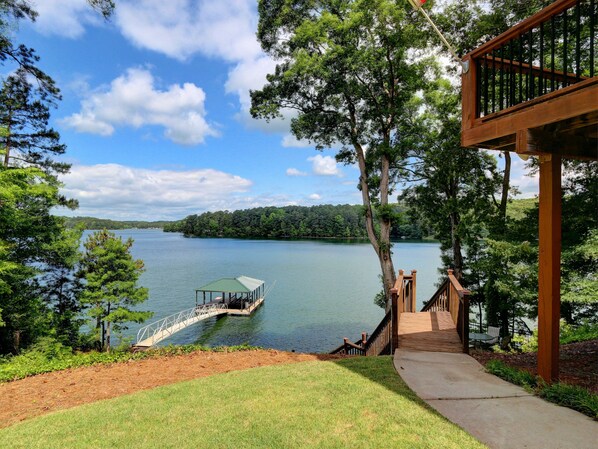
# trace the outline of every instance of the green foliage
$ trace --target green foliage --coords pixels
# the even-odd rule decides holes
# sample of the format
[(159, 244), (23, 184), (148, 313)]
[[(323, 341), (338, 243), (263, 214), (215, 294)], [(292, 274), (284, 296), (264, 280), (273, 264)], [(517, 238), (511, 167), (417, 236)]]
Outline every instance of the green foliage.
[(148, 289), (136, 286), (137, 282), (144, 269), (143, 260), (134, 260), (129, 252), (134, 240), (130, 238), (123, 242), (121, 238), (106, 230), (92, 233), (84, 244), (85, 252), (81, 261), (81, 267), (79, 275), (85, 279), (85, 287), (81, 295), (81, 303), (87, 310), (87, 314), (94, 321), (99, 347), (110, 350), (112, 329), (117, 332), (127, 329), (126, 323), (131, 321), (140, 323), (152, 316), (152, 312), (139, 311), (133, 308), (148, 299)]
[(486, 369), (491, 373), (507, 381), (523, 387), (532, 388), (537, 387), (537, 381), (536, 377), (527, 371), (513, 368), (498, 360), (490, 360), (486, 365)]
[(491, 373), (505, 380), (533, 391), (537, 395), (553, 403), (573, 409), (593, 418), (598, 420), (598, 395), (595, 394), (581, 387), (560, 383), (546, 384), (540, 377), (535, 377), (527, 371), (511, 367), (498, 360), (491, 360), (486, 365), (486, 369)]
[[(297, 206), (255, 208), (230, 212), (226, 211), (208, 212), (198, 215), (191, 215), (180, 221), (164, 227), (164, 232), (183, 232), (186, 236), (205, 237), (263, 238), (367, 238), (363, 206), (351, 205), (322, 205), (309, 207)], [(408, 206), (396, 204), (388, 207), (396, 218), (391, 234), (391, 238), (419, 239), (427, 235), (417, 220), (406, 220)]]
[(143, 221), (118, 221), (107, 219), (103, 219), (91, 217), (64, 217), (65, 225), (69, 228), (79, 228), (87, 230), (99, 230), (106, 229), (110, 230), (127, 229), (161, 229), (175, 224), (175, 222), (169, 221), (153, 221), (149, 222)]
[(64, 345), (52, 338), (43, 338), (29, 349), (18, 355), (0, 358), (0, 382), (6, 382), (20, 379), (38, 374), (91, 365), (116, 363), (153, 358), (179, 355), (192, 353), (198, 351), (233, 352), (260, 349), (247, 345), (210, 348), (195, 344), (173, 346), (171, 345), (145, 351), (131, 352), (127, 347), (127, 350), (118, 350), (107, 353), (95, 351), (83, 352), (76, 352), (70, 347)]
[(295, 113), (291, 120), (291, 131), (296, 138), (311, 141), (318, 150), (338, 147), (336, 161), (357, 165), (360, 172), (359, 184), (366, 213), (364, 217), (369, 240), (379, 259), (387, 298), (395, 279), (390, 249), (390, 234), (391, 224), (386, 213), (374, 215), (373, 210), (389, 204), (389, 197), (398, 180), (395, 175), (408, 156), (395, 142), (408, 133), (415, 109), (412, 103), (416, 94), (423, 86), (426, 75), (427, 62), (409, 55), (423, 47), (415, 12), (408, 3), (389, 0), (318, 0), (307, 2), (296, 0), (261, 0), (258, 4), (259, 19), (257, 35), (264, 51), (278, 63), (274, 72), (268, 75), (266, 85), (260, 90), (251, 92), (251, 113), (253, 117), (268, 120), (280, 118), (289, 109)]
[[(561, 320), (560, 325), (559, 338), (560, 344), (566, 344), (586, 341), (598, 339), (598, 323), (587, 321), (582, 322), (581, 324), (575, 325), (568, 324), (565, 320)], [(512, 341), (513, 345), (523, 352), (536, 352), (538, 349), (538, 330), (534, 328), (532, 336), (525, 336), (517, 335), (513, 336)]]
[(583, 388), (577, 386), (560, 383), (555, 383), (551, 385), (546, 385), (541, 388), (538, 393), (539, 396), (549, 401), (578, 411), (598, 421), (598, 395), (594, 394)]

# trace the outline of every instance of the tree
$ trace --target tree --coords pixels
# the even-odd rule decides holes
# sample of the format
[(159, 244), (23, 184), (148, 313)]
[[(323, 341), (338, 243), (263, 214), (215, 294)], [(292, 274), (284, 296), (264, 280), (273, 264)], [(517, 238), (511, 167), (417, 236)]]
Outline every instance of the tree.
[(100, 348), (110, 351), (112, 331), (118, 332), (127, 329), (126, 322), (132, 322), (141, 323), (152, 316), (153, 312), (134, 310), (134, 307), (148, 299), (148, 289), (136, 286), (139, 278), (144, 269), (143, 260), (134, 260), (129, 251), (134, 241), (130, 238), (123, 242), (121, 238), (110, 232), (103, 230), (92, 233), (84, 244), (85, 252), (82, 258), (79, 275), (84, 279), (85, 287), (81, 295), (81, 303), (87, 310), (87, 314), (95, 323), (95, 335)]
[(65, 153), (66, 146), (60, 143), (60, 134), (48, 126), (50, 115), (49, 110), (53, 99), (40, 89), (34, 89), (27, 77), (27, 72), (20, 67), (16, 72), (10, 75), (4, 81), (0, 90), (0, 126), (4, 131), (1, 137), (0, 146), (3, 150), (3, 167), (18, 166), (36, 166), (51, 174), (68, 172), (70, 165), (54, 160), (50, 158)]
[(381, 268), (385, 295), (387, 299), (396, 277), (391, 257), (390, 233), (395, 215), (388, 203), (393, 187), (392, 171), (402, 159), (392, 142), (399, 138), (400, 129), (410, 111), (408, 105), (424, 80), (424, 62), (415, 60), (410, 53), (420, 41), (414, 12), (407, 1), (371, 0), (259, 0), (258, 38), (264, 51), (278, 62), (274, 73), (267, 76), (268, 83), (260, 90), (251, 92), (253, 118), (271, 119), (282, 116), (285, 111), (294, 111), (290, 129), (297, 138), (309, 140), (320, 150), (340, 145), (336, 160), (349, 164), (356, 163), (360, 173), (358, 188), (361, 192), (368, 238), (378, 257)]
[(472, 258), (479, 250), (479, 243), (495, 210), (494, 195), (499, 186), (500, 179), (497, 173), (496, 163), (494, 157), (482, 152), (461, 148), (460, 139), (460, 96), (448, 81), (440, 79), (427, 90), (424, 96), (424, 112), (421, 117), (413, 126), (416, 130), (417, 142), (413, 144), (415, 158), (412, 166), (408, 169), (411, 174), (409, 180), (413, 183), (402, 193), (402, 198), (410, 202), (416, 215), (420, 216), (430, 227), (441, 244), (445, 268), (453, 268), (458, 279), (471, 267), (466, 261), (466, 247)]

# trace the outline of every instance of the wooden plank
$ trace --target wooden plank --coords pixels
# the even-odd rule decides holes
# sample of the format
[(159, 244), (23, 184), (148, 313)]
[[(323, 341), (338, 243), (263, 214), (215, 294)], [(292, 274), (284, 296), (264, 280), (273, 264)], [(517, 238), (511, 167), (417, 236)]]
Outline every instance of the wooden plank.
[(560, 267), (561, 245), (561, 157), (556, 155), (541, 155), (540, 160), (539, 226), (539, 282), (538, 315), (538, 373), (545, 381), (549, 382), (558, 379), (559, 369), (559, 331), (560, 309)]
[(404, 348), (426, 351), (439, 352), (449, 352), (458, 353), (462, 352), (462, 345), (458, 335), (453, 321), (449, 312), (419, 312), (415, 313), (406, 313), (401, 315), (401, 319), (399, 323), (399, 347)]

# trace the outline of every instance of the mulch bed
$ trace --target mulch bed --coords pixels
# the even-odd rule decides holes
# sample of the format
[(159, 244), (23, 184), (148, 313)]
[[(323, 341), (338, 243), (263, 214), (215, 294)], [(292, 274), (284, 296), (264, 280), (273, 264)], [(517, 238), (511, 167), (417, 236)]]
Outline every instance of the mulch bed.
[(232, 352), (195, 352), (190, 354), (155, 358), (104, 365), (98, 365), (47, 373), (11, 382), (0, 384), (0, 429), (35, 416), (100, 400), (112, 398), (159, 386), (227, 372), (264, 366), (320, 360), (332, 360), (344, 357), (325, 354), (304, 354), (270, 350), (253, 350)]
[[(581, 386), (598, 395), (598, 340), (592, 340), (583, 342), (562, 345), (560, 351), (560, 369), (559, 380), (564, 383)], [(497, 359), (510, 366), (526, 370), (535, 375), (537, 374), (537, 353), (505, 354), (494, 353), (489, 351), (477, 350), (472, 350), (470, 355), (484, 365), (490, 360)]]

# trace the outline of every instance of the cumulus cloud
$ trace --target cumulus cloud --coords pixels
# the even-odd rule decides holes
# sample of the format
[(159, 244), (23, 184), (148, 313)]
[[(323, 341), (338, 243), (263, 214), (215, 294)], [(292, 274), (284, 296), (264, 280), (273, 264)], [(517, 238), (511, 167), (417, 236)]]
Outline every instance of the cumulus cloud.
[(322, 176), (343, 176), (337, 165), (336, 161), (333, 157), (329, 156), (323, 156), (319, 154), (307, 159), (312, 162), (312, 169), (314, 174)]
[(284, 135), (282, 142), (282, 146), (285, 147), (302, 148), (311, 147), (315, 146), (312, 143), (307, 140), (300, 140), (298, 139), (293, 135), (289, 133), (289, 134)]
[(315, 200), (313, 201), (320, 200), (322, 198), (321, 195), (317, 194), (318, 193), (314, 193), (312, 194), (311, 194), (307, 197), (311, 200)]
[(78, 199), (81, 206), (75, 214), (98, 216), (109, 218), (149, 219), (153, 220), (166, 218), (179, 219), (191, 213), (207, 210), (220, 210), (229, 209), (231, 203), (244, 203), (248, 199), (242, 195), (249, 191), (252, 185), (250, 180), (214, 169), (176, 170), (156, 170), (140, 168), (134, 168), (116, 164), (101, 164), (90, 166), (73, 166), (70, 173), (60, 177), (65, 186), (62, 190), (67, 197)]
[(123, 35), (139, 47), (152, 50), (183, 61), (195, 53), (218, 57), (230, 62), (254, 59), (260, 55), (261, 51), (255, 36), (257, 25), (257, 19), (254, 0), (230, 0), (224, 1), (202, 0), (173, 0), (167, 1), (145, 0), (121, 0), (116, 11), (116, 21)]
[(45, 35), (58, 35), (69, 38), (77, 38), (84, 34), (86, 25), (90, 24), (99, 25), (102, 21), (100, 15), (92, 10), (89, 6), (86, 0), (35, 0), (33, 3), (34, 9), (40, 14), (33, 25), (36, 30)]
[(303, 176), (307, 176), (307, 173), (306, 173), (295, 168), (288, 168), (286, 171), (286, 175), (289, 176), (299, 177)]
[(182, 145), (194, 145), (203, 143), (207, 136), (215, 136), (219, 134), (206, 122), (205, 100), (206, 96), (203, 90), (192, 83), (185, 83), (181, 85), (171, 85), (165, 90), (160, 90), (156, 85), (156, 81), (148, 69), (127, 69), (125, 74), (112, 81), (109, 86), (100, 88), (86, 93), (81, 103), (81, 111), (61, 120), (62, 124), (81, 132), (110, 136), (118, 126), (131, 126), (137, 128), (149, 125), (164, 127), (165, 138)]

